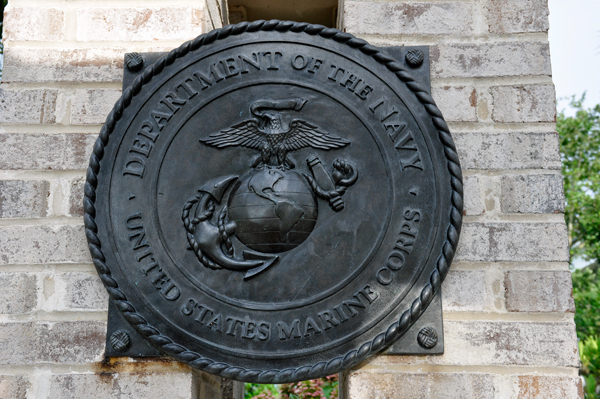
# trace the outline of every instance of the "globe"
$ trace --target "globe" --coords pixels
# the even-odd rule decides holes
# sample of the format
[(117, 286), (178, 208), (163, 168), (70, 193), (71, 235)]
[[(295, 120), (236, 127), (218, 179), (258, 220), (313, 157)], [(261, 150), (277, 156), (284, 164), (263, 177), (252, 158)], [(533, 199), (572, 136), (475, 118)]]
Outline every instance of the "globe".
[(237, 223), (236, 235), (241, 242), (250, 248), (259, 252), (274, 253), (288, 251), (305, 241), (315, 227), (318, 215), (317, 200), (305, 177), (293, 170), (285, 170), (273, 168), (254, 170), (242, 178), (233, 190), (229, 199), (228, 214), (230, 221)]

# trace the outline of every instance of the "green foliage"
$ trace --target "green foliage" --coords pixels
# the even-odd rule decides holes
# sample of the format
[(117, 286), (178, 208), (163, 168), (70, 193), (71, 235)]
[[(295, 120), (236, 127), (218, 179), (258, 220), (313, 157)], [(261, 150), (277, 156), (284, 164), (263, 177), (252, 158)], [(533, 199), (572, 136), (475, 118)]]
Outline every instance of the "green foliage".
[(582, 105), (585, 95), (580, 100), (572, 99), (571, 105), (576, 111), (576, 115), (572, 117), (566, 117), (563, 112), (559, 113), (557, 121), (557, 129), (559, 133), (566, 202), (565, 217), (569, 230), (569, 243), (572, 256), (579, 256), (590, 261), (600, 259), (600, 137), (600, 104), (591, 109), (584, 109)]
[(280, 399), (279, 390), (276, 385), (272, 384), (257, 384), (245, 383), (245, 399)]
[(569, 244), (571, 256), (579, 257), (594, 262), (582, 270), (574, 270), (572, 274), (573, 286), (573, 295), (576, 309), (575, 318), (580, 356), (582, 364), (580, 372), (585, 382), (585, 398), (590, 399), (600, 399), (596, 389), (600, 387), (600, 352), (599, 347), (600, 327), (600, 282), (597, 269), (600, 264), (600, 104), (590, 109), (584, 109), (582, 104), (585, 99), (584, 95), (580, 100), (572, 99), (570, 105), (576, 112), (575, 116), (569, 118), (562, 112), (558, 114), (557, 127), (560, 137), (560, 144), (566, 203), (565, 210), (565, 218), (569, 232)]
[(573, 285), (573, 295), (576, 307), (575, 320), (577, 328), (577, 335), (580, 340), (584, 340), (588, 337), (593, 336), (600, 336), (600, 302), (600, 279), (596, 271), (589, 267), (583, 269), (573, 271), (572, 275)]
[(596, 391), (600, 378), (600, 345), (598, 336), (589, 336), (585, 340), (581, 340), (578, 342), (581, 364), (582, 362), (581, 373), (584, 377), (585, 381), (585, 395), (586, 399), (598, 399), (599, 397)]
[(246, 384), (246, 388), (245, 399), (334, 399), (338, 398), (338, 375), (332, 375), (324, 378), (287, 384), (277, 385)]

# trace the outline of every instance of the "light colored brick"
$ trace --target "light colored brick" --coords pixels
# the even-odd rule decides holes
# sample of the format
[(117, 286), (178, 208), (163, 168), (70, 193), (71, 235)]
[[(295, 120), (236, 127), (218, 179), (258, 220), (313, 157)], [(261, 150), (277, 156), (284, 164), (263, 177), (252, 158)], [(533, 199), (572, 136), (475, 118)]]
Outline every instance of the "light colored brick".
[(463, 177), (464, 201), (464, 215), (480, 215), (486, 212), (485, 206), (482, 195), (481, 190), (480, 178), (477, 176), (472, 175)]
[(370, 361), (373, 365), (386, 367), (392, 364), (419, 364), (464, 365), (480, 366), (497, 365), (553, 367), (579, 367), (579, 360), (574, 322), (547, 322), (470, 321), (444, 320), (444, 354), (440, 356), (380, 356)]
[(407, 3), (391, 2), (377, 3), (357, 1), (344, 1), (344, 30), (353, 34), (362, 34), (405, 35), (409, 34), (424, 35), (459, 34), (469, 34), (473, 29), (472, 7), (470, 3), (452, 2), (411, 2)]
[(190, 40), (203, 33), (204, 8), (200, 7), (188, 7), (166, 6), (165, 7), (131, 8), (82, 8), (77, 11), (77, 40), (82, 41), (137, 41), (172, 40), (177, 41)]
[(189, 371), (180, 373), (172, 372), (120, 373), (86, 374), (67, 374), (51, 375), (49, 383), (48, 398), (79, 399), (87, 397), (93, 392), (93, 399), (126, 399), (147, 398), (198, 399), (194, 374)]
[(582, 380), (578, 377), (542, 376), (542, 375), (526, 375), (518, 377), (517, 386), (517, 391), (518, 399), (584, 399)]
[(3, 288), (0, 291), (0, 314), (20, 314), (29, 312), (37, 307), (37, 281), (36, 274), (31, 273), (9, 272), (0, 272), (0, 286)]
[(105, 122), (107, 116), (110, 112), (121, 95), (121, 91), (113, 89), (80, 89), (75, 91), (71, 106), (71, 124), (101, 124)]
[(549, 49), (548, 42), (500, 42), (499, 43), (461, 44), (443, 44), (432, 46), (430, 55), (432, 64), (431, 73), (433, 78), (463, 77), (467, 78), (480, 77), (493, 77), (539, 75), (551, 75)]
[(353, 399), (430, 399), (434, 398), (455, 399), (495, 399), (494, 379), (492, 374), (472, 373), (396, 373), (389, 372), (378, 373), (354, 372), (349, 375), (349, 397)]
[(0, 133), (0, 147), (10, 148), (10, 151), (0, 151), (0, 169), (5, 170), (86, 170), (97, 134), (56, 134)]
[(468, 222), (463, 224), (458, 251), (455, 259), (465, 261), (558, 261), (567, 262), (569, 258), (569, 253), (566, 227), (564, 223), (544, 222), (498, 222), (482, 223)]
[(571, 271), (531, 271), (514, 270), (506, 272), (505, 283), (506, 308), (509, 312), (569, 312), (573, 313), (575, 309), (572, 293)]
[(483, 311), (485, 307), (486, 284), (485, 277), (485, 272), (482, 270), (450, 270), (443, 283), (442, 299), (444, 311)]
[(89, 251), (87, 247), (83, 225), (36, 225), (32, 226), (8, 226), (0, 227), (0, 264), (36, 264), (52, 262), (57, 263), (72, 263), (91, 262)]
[(88, 310), (99, 310), (106, 311), (108, 307), (108, 294), (98, 275), (94, 274), (78, 272), (68, 272), (64, 273), (56, 273), (54, 276), (55, 292), (58, 297), (57, 299), (56, 310), (63, 311)]
[(64, 39), (65, 29), (65, 14), (63, 10), (55, 8), (43, 7), (12, 7), (9, 5), (5, 12), (3, 28), (4, 37), (7, 42), (16, 41), (60, 41)]
[(49, 189), (49, 181), (44, 181), (0, 180), (0, 218), (37, 218), (47, 216), (47, 212)]
[(468, 121), (477, 121), (477, 91), (472, 87), (466, 87), (460, 86), (456, 87), (448, 86), (442, 87), (432, 87), (432, 96), (443, 114), (445, 120), (450, 122), (455, 121), (465, 122)]
[(85, 179), (81, 178), (71, 182), (69, 197), (69, 216), (83, 216), (84, 212), (83, 207), (83, 201), (84, 193)]
[(556, 174), (546, 174), (542, 175), (537, 174), (533, 175), (517, 175), (503, 176), (501, 183), (501, 211), (507, 213), (560, 213), (564, 211), (564, 203), (563, 182), (562, 175)]
[(0, 365), (48, 363), (76, 364), (96, 362), (102, 359), (106, 335), (106, 323), (94, 321), (75, 321), (71, 322), (0, 322)]
[(11, 123), (52, 124), (57, 122), (56, 112), (57, 106), (58, 90), (54, 89), (9, 89), (7, 84), (0, 87), (0, 123)]
[(493, 99), (493, 110), (492, 117), (495, 122), (555, 122), (556, 118), (556, 95), (553, 85), (524, 85), (522, 86), (502, 86), (492, 87), (491, 91)]
[(452, 133), (457, 148), (462, 168), (467, 169), (499, 170), (506, 169), (561, 169), (559, 153), (558, 134), (554, 133)]
[(488, 20), (490, 32), (499, 34), (512, 33), (547, 32), (549, 27), (549, 22), (548, 17), (549, 13), (547, 0), (490, 0), (488, 4)]
[(25, 399), (28, 397), (28, 393), (31, 389), (31, 384), (27, 377), (19, 375), (0, 375), (0, 398), (13, 399)]
[(43, 49), (13, 48), (9, 46), (5, 50), (4, 66), (2, 79), (4, 83), (16, 82), (21, 83), (42, 82), (121, 82), (123, 75), (123, 57), (127, 50), (123, 48), (95, 48)]

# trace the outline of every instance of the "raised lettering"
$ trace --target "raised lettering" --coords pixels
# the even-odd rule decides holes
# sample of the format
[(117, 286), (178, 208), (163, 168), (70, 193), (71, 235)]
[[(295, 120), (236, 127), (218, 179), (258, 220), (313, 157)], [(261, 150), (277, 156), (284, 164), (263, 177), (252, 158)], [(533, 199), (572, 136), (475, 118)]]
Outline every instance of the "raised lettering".
[(299, 319), (295, 319), (292, 323), (292, 326), (290, 327), (284, 321), (276, 322), (279, 329), (279, 339), (281, 340), (288, 339), (293, 337), (296, 338), (300, 338), (301, 334), (299, 325), (300, 321)]
[(141, 158), (137, 157), (133, 157), (125, 166), (124, 170), (123, 175), (130, 175), (137, 176), (142, 178), (145, 170), (145, 161)]
[(340, 323), (335, 316), (331, 311), (327, 310), (328, 311), (320, 312), (318, 315), (324, 327), (324, 331), (332, 327), (334, 327), (340, 324)]
[(322, 332), (322, 330), (318, 324), (313, 318), (309, 316), (306, 320), (305, 325), (305, 332), (304, 336), (308, 336), (312, 334), (317, 334)]
[(259, 70), (261, 69), (261, 66), (258, 54), (256, 53), (252, 53), (252, 54), (253, 59), (243, 54), (237, 56), (240, 58), (241, 64), (241, 72), (242, 74), (250, 72), (246, 65), (250, 65), (256, 69)]

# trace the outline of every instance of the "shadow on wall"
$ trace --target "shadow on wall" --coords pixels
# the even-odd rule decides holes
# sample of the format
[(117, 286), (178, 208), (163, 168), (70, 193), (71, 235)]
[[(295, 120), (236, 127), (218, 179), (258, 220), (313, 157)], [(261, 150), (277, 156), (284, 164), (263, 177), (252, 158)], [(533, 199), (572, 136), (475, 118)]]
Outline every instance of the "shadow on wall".
[(0, 82), (2, 78), (3, 62), (3, 45), (2, 32), (3, 24), (4, 10), (8, 3), (8, 0), (0, 0)]
[(245, 21), (266, 20), (274, 19), (285, 20), (289, 20), (323, 25), (327, 27), (337, 27), (337, 20), (338, 0), (289, 0), (285, 1), (277, 0), (229, 0), (228, 5), (229, 23), (234, 24)]

